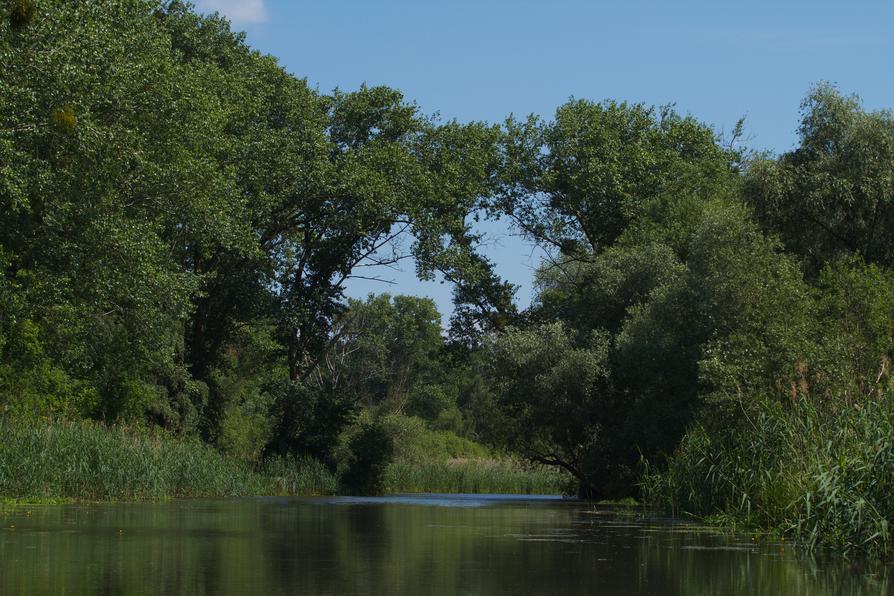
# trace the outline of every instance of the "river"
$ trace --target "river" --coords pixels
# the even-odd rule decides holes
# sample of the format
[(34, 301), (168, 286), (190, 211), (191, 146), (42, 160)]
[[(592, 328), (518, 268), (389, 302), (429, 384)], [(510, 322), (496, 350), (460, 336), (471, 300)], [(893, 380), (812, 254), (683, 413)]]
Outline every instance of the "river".
[(888, 594), (894, 587), (890, 566), (867, 568), (838, 559), (821, 562), (804, 557), (786, 544), (722, 534), (694, 524), (652, 516), (640, 512), (552, 498), (466, 495), (421, 495), (374, 498), (273, 498), (155, 503), (12, 507), (0, 510), (0, 594), (194, 594), (473, 595), (623, 595)]

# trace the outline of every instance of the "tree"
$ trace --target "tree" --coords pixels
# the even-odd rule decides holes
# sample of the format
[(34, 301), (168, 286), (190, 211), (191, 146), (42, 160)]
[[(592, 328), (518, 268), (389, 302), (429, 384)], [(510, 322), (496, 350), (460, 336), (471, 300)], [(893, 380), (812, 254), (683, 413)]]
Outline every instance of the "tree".
[(560, 323), (551, 323), (525, 329), (509, 329), (492, 337), (486, 345), (489, 377), (495, 382), (501, 439), (508, 446), (536, 462), (563, 467), (579, 480), (581, 496), (600, 498), (610, 494), (604, 480), (588, 462), (594, 452), (606, 452), (610, 447), (612, 431), (607, 417), (608, 335), (596, 332), (576, 342), (570, 330)]
[[(404, 103), (400, 92), (378, 86), (353, 93), (337, 92), (324, 100), (324, 124), (319, 147), (315, 146), (313, 176), (292, 178), (291, 185), (272, 201), (264, 215), (259, 232), (262, 250), (269, 255), (271, 265), (268, 286), (272, 291), (282, 341), (287, 350), (290, 379), (305, 379), (319, 362), (329, 340), (329, 328), (342, 309), (343, 287), (348, 278), (362, 275), (363, 266), (388, 265), (413, 255), (420, 275), (426, 278), (439, 270), (458, 283), (476, 283), (481, 276), (492, 274), (488, 263), (475, 256), (470, 224), (466, 220), (493, 186), (498, 130), (481, 124), (436, 124), (419, 116), (415, 106)], [(398, 241), (409, 235), (414, 239), (409, 251), (402, 251)]]
[(595, 254), (612, 245), (635, 219), (657, 198), (685, 194), (703, 198), (728, 195), (737, 155), (720, 147), (711, 129), (690, 117), (680, 117), (670, 106), (657, 109), (640, 104), (621, 103), (609, 100), (599, 103), (582, 100), (572, 100), (558, 108), (553, 121), (545, 122), (533, 117), (521, 122), (510, 117), (506, 124), (504, 184), (494, 208), (508, 216), (521, 231), (553, 254), (578, 255)]
[(325, 374), (332, 378), (334, 383), (357, 395), (364, 404), (373, 407), (389, 400), (391, 407), (402, 408), (415, 388), (421, 384), (433, 382), (439, 372), (439, 358), (444, 345), (440, 327), (441, 317), (431, 299), (412, 296), (371, 295), (364, 301), (349, 299), (347, 310), (334, 327), (335, 345), (327, 356), (325, 368), (318, 369), (320, 377)]
[(0, 151), (3, 163), (0, 230), (0, 243), (11, 258), (3, 274), (14, 281), (24, 305), (19, 315), (31, 322), (41, 352), (76, 385), (92, 388), (100, 397), (81, 413), (113, 419), (153, 416), (169, 427), (193, 427), (204, 398), (184, 370), (181, 330), (188, 316), (192, 299), (201, 284), (200, 276), (182, 266), (183, 247), (212, 238), (235, 246), (249, 237), (250, 229), (240, 224), (242, 201), (214, 159), (221, 143), (222, 112), (206, 72), (184, 67), (172, 53), (169, 36), (159, 27), (152, 3), (120, 2), (111, 11), (105, 3), (39, 4), (27, 23), (10, 28), (5, 20), (0, 24), (4, 74), (0, 112)]
[(760, 158), (749, 166), (745, 189), (746, 198), (766, 230), (779, 234), (788, 249), (800, 255), (810, 276), (814, 279), (824, 265), (845, 254), (858, 254), (868, 262), (888, 267), (894, 266), (894, 241), (890, 232), (894, 225), (894, 116), (888, 111), (866, 112), (857, 96), (844, 96), (832, 85), (824, 83), (812, 89), (801, 105), (800, 146), (776, 159)]
[[(536, 460), (564, 466), (579, 479), (582, 494), (593, 496), (634, 494), (639, 458), (655, 463), (674, 449), (699, 403), (699, 365), (705, 346), (717, 333), (726, 333), (710, 314), (712, 296), (700, 296), (699, 284), (710, 282), (690, 273), (711, 236), (705, 230), (719, 213), (747, 229), (747, 215), (732, 202), (738, 186), (737, 154), (720, 146), (711, 129), (690, 118), (682, 118), (671, 110), (614, 102), (571, 101), (558, 109), (554, 122), (508, 120), (504, 186), (493, 207), (510, 217), (519, 230), (546, 250), (548, 258), (537, 274), (538, 298), (526, 318), (532, 323), (495, 340), (489, 371), (496, 380), (497, 408), (504, 413), (510, 444)], [(727, 226), (712, 229), (742, 250), (764, 238)], [(565, 357), (577, 367), (573, 385), (553, 372), (568, 367), (551, 359)], [(525, 419), (527, 427), (514, 424), (513, 417)]]
[[(809, 291), (794, 260), (781, 253), (779, 245), (763, 236), (741, 205), (721, 199), (703, 202), (697, 216), (687, 220), (690, 232), (683, 251), (653, 240), (639, 244), (639, 236), (627, 229), (616, 244), (587, 260), (546, 265), (540, 273), (540, 294), (531, 315), (538, 327), (562, 324), (569, 347), (585, 350), (588, 333), (605, 338), (605, 356), (590, 372), (578, 367), (576, 398), (550, 402), (551, 415), (542, 414), (530, 403), (566, 393), (566, 385), (559, 384), (530, 361), (508, 366), (509, 373), (491, 372), (500, 380), (503, 374), (520, 377), (519, 385), (497, 384), (499, 410), (526, 413), (516, 402), (524, 403), (532, 414), (531, 425), (548, 429), (563, 422), (578, 430), (539, 436), (543, 444), (564, 445), (555, 461), (572, 462), (584, 494), (620, 496), (635, 494), (641, 459), (657, 467), (673, 452), (695, 416), (710, 411), (719, 421), (740, 410), (743, 390), (753, 399), (756, 389), (767, 395), (794, 375), (794, 366), (809, 345)], [(677, 221), (650, 221), (648, 228), (678, 227)], [(563, 347), (550, 344), (549, 354), (563, 354)], [(530, 384), (542, 398), (533, 397), (522, 388)], [(599, 406), (583, 411), (578, 408), (595, 403)], [(520, 436), (539, 437), (527, 429)], [(512, 428), (512, 414), (503, 423)], [(578, 450), (569, 456), (570, 444)]]
[[(415, 255), (421, 276), (442, 272), (454, 283), (473, 286), (481, 279), (495, 279), (491, 265), (474, 253), (476, 240), (468, 220), (496, 185), (498, 128), (479, 123), (439, 122), (423, 116), (395, 90), (377, 86), (323, 95), (287, 73), (272, 58), (252, 51), (224, 18), (197, 16), (187, 3), (144, 0), (39, 4), (0, 22), (4, 77), (0, 109), (0, 244), (3, 260), (4, 322), (4, 337), (29, 337), (34, 376), (15, 372), (48, 400), (66, 383), (82, 398), (74, 411), (108, 420), (146, 420), (216, 441), (227, 412), (246, 398), (236, 387), (258, 396), (278, 373), (299, 384), (313, 374), (333, 342), (332, 324), (344, 309), (343, 283), (367, 266)], [(242, 364), (268, 360), (250, 372)], [(303, 395), (299, 389), (271, 393)]]

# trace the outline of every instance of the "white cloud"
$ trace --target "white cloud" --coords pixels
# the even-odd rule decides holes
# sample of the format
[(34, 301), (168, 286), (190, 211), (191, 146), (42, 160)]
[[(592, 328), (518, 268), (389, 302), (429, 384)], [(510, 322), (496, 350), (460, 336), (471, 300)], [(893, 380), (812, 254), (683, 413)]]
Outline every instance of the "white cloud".
[(264, 0), (197, 0), (196, 4), (199, 10), (203, 12), (214, 12), (216, 11), (230, 19), (234, 23), (243, 24), (264, 22), (268, 20), (268, 15)]

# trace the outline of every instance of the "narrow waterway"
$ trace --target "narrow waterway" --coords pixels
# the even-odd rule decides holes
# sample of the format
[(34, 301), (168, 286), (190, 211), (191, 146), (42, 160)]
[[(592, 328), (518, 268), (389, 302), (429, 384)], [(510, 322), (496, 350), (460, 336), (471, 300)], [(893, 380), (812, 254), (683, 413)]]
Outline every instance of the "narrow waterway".
[(265, 498), (213, 501), (178, 501), (167, 503), (17, 507), (0, 510), (0, 592), (4, 594), (374, 594), (390, 595), (533, 594), (568, 596), (576, 594), (622, 595), (887, 594), (894, 588), (888, 566), (868, 568), (837, 560), (822, 562), (806, 559), (785, 544), (724, 535), (699, 526), (617, 509), (551, 498), (462, 495), (426, 495), (376, 498)]

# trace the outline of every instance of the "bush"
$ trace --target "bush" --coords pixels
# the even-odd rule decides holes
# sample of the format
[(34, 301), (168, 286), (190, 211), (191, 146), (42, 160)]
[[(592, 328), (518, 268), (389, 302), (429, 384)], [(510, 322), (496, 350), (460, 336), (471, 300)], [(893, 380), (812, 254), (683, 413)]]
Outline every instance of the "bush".
[(300, 457), (310, 456), (324, 463), (333, 471), (337, 466), (334, 452), (338, 444), (338, 438), (356, 416), (357, 402), (351, 396), (328, 390), (309, 387), (295, 382), (285, 382), (273, 388), (274, 403), (271, 417), (274, 421), (271, 438), (265, 449), (265, 456), (274, 455)]
[(348, 446), (350, 454), (344, 471), (341, 476), (341, 487), (343, 491), (352, 494), (374, 495), (383, 492), (385, 473), (394, 456), (395, 449), (393, 439), (384, 426), (378, 422), (364, 424), (361, 428), (350, 440)]
[(443, 461), (454, 458), (488, 459), (494, 457), (491, 451), (482, 445), (448, 430), (431, 430), (421, 418), (399, 414), (391, 414), (381, 418), (381, 423), (394, 440), (397, 459), (407, 459), (416, 461), (427, 460)]

